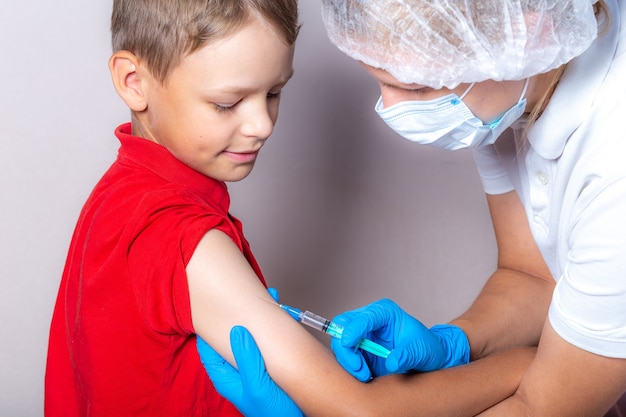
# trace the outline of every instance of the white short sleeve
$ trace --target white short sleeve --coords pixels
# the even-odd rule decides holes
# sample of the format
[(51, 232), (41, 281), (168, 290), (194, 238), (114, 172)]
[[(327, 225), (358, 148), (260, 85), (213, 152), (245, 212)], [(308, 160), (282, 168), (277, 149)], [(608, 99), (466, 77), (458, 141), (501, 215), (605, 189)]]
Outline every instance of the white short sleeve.
[[(581, 191), (580, 205), (576, 211), (569, 226), (570, 230), (565, 261), (561, 276), (557, 278), (557, 284), (549, 313), (551, 325), (561, 337), (578, 347), (596, 354), (609, 357), (626, 358), (626, 197), (626, 179), (622, 178), (611, 184), (605, 185), (599, 193), (591, 192), (589, 196), (585, 196), (585, 190)], [(596, 188), (591, 180), (590, 188)]]
[(483, 146), (473, 149), (473, 154), (477, 167), (485, 192), (492, 195), (505, 193), (513, 190), (514, 188), (502, 161), (493, 145)]

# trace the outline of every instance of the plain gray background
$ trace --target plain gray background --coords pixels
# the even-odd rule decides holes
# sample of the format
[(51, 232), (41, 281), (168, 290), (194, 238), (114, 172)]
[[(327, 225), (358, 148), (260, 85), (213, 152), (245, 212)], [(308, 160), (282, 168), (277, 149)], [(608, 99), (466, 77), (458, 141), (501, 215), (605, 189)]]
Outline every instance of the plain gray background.
[[(279, 288), (282, 301), (329, 317), (383, 297), (390, 297), (429, 325), (449, 320), (467, 308), (495, 265), (495, 244), (483, 193), (469, 152), (446, 152), (412, 144), (393, 134), (372, 110), (378, 95), (377, 86), (356, 63), (335, 49), (326, 38), (317, 0), (301, 0), (302, 31), (297, 47), (294, 78), (285, 90), (277, 129), (265, 147), (251, 176), (231, 186), (233, 214), (243, 220), (245, 231), (270, 285)], [(118, 143), (113, 134), (114, 127), (128, 120), (128, 112), (113, 90), (108, 73), (110, 0), (101, 2), (32, 0), (0, 3), (0, 260), (2, 285), (0, 292), (0, 416), (42, 416), (43, 386), (49, 323), (69, 241), (82, 204), (96, 181), (115, 158)]]

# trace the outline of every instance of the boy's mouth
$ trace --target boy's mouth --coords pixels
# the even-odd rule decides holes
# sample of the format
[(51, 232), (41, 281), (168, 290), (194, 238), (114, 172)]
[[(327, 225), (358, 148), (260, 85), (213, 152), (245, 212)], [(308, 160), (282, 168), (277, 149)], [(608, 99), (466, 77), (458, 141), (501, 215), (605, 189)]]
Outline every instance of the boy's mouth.
[(230, 158), (240, 163), (249, 163), (255, 161), (258, 155), (258, 149), (257, 151), (245, 152), (236, 152), (224, 151), (223, 153)]

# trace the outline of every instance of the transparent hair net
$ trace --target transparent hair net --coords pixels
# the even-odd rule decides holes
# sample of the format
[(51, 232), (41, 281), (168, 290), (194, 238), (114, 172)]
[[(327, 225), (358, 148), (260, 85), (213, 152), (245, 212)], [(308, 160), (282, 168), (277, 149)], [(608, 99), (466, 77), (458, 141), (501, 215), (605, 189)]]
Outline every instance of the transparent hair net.
[(416, 83), (435, 88), (455, 88), (459, 83), (479, 82), (489, 79), (498, 81), (523, 79), (558, 67), (584, 52), (597, 36), (598, 27), (593, 8), (594, 0), (323, 0), (322, 13), (329, 38), (338, 48), (351, 57), (374, 67), (384, 69), (401, 82), (409, 84)]

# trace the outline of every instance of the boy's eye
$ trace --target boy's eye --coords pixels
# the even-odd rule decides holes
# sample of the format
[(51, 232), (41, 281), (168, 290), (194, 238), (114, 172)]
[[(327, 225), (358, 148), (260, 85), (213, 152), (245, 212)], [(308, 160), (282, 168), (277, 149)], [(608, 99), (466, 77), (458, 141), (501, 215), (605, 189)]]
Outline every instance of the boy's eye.
[[(215, 109), (218, 113), (232, 112), (235, 108), (239, 102), (237, 102), (232, 104), (220, 103), (212, 103)], [(280, 98), (281, 94), (281, 91), (278, 91), (274, 92), (268, 92), (267, 95), (267, 99), (276, 99)]]
[(233, 110), (236, 104), (223, 104), (213, 103), (213, 104), (215, 108), (218, 113), (229, 112)]

